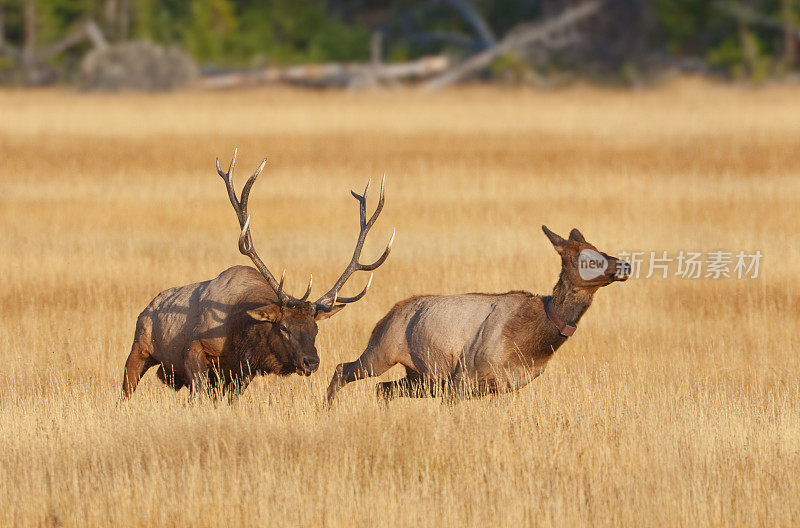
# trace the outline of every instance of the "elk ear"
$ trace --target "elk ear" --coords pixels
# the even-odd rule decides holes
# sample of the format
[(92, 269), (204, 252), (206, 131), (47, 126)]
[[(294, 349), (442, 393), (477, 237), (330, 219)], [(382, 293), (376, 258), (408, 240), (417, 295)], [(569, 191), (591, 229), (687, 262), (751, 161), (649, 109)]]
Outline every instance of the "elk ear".
[(565, 239), (553, 232), (544, 225), (542, 225), (542, 229), (545, 234), (551, 242), (556, 249), (559, 250), (559, 248), (567, 243)]
[(274, 304), (270, 304), (255, 309), (249, 310), (246, 312), (248, 316), (257, 321), (274, 323), (280, 321), (282, 314), (279, 306)]
[(332, 316), (338, 312), (347, 305), (339, 304), (332, 307), (331, 311), (318, 310), (316, 311), (315, 318), (316, 321), (320, 321), (328, 318)]
[(569, 240), (583, 243), (587, 243), (584, 237), (581, 233), (577, 228), (573, 228), (570, 233), (569, 236)]

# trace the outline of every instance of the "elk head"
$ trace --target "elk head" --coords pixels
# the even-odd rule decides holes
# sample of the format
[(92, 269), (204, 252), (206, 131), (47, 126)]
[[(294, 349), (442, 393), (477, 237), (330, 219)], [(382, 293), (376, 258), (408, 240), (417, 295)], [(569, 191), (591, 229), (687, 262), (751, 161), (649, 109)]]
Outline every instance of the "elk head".
[(354, 303), (364, 297), (372, 282), (372, 273), (361, 292), (351, 297), (340, 297), (338, 292), (355, 271), (374, 271), (388, 258), (395, 235), (394, 231), (384, 251), (379, 258), (370, 264), (362, 264), (359, 260), (367, 234), (376, 221), (384, 206), (385, 175), (381, 183), (380, 197), (374, 213), (367, 220), (366, 207), (369, 181), (362, 195), (350, 191), (359, 203), (360, 229), (355, 248), (350, 262), (330, 290), (315, 301), (309, 301), (313, 280), (311, 276), (305, 293), (300, 297), (291, 297), (284, 290), (285, 269), (279, 283), (260, 258), (255, 250), (250, 229), (250, 217), (247, 210), (249, 195), (254, 183), (266, 164), (266, 158), (247, 181), (242, 190), (241, 197), (237, 197), (232, 178), (237, 153), (236, 149), (227, 171), (221, 171), (218, 158), (216, 164), (218, 173), (225, 181), (230, 201), (237, 215), (240, 227), (239, 252), (249, 257), (275, 294), (274, 302), (246, 310), (246, 315), (250, 322), (249, 333), (260, 336), (271, 351), (273, 360), (280, 364), (273, 366), (272, 370), (285, 374), (296, 372), (308, 376), (318, 369), (319, 358), (315, 345), (317, 322), (333, 315), (350, 303)]
[(629, 277), (631, 270), (630, 264), (616, 257), (610, 256), (600, 251), (585, 239), (578, 229), (572, 229), (568, 239), (563, 238), (542, 225), (542, 229), (561, 257), (562, 263), (562, 277), (568, 281), (574, 288), (592, 291), (617, 281), (625, 281)]

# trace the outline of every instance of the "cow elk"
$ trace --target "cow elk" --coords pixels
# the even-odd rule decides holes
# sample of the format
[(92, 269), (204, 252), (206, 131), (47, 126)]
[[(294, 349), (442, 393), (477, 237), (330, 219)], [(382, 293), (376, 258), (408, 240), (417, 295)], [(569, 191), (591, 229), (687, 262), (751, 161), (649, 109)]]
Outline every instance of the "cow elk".
[(541, 226), (561, 258), (561, 273), (551, 295), (545, 296), (519, 291), (497, 294), (474, 293), (444, 296), (415, 296), (397, 303), (374, 327), (366, 349), (356, 361), (337, 365), (328, 389), (328, 404), (332, 403), (339, 389), (348, 383), (371, 376), (379, 376), (398, 363), (405, 368), (406, 376), (399, 380), (379, 383), (377, 387), (378, 396), (387, 400), (397, 396), (419, 397), (441, 395), (449, 399), (516, 390), (523, 387), (540, 374), (554, 353), (574, 332), (578, 322), (589, 307), (597, 289), (615, 282), (626, 280), (630, 274), (630, 264), (600, 252), (575, 228), (566, 239)]
[(237, 197), (232, 177), (236, 156), (236, 150), (227, 171), (222, 172), (217, 159), (217, 171), (226, 184), (228, 195), (240, 224), (239, 251), (251, 259), (255, 267), (235, 266), (224, 271), (214, 279), (166, 290), (157, 295), (138, 317), (133, 345), (125, 366), (122, 389), (124, 398), (130, 397), (143, 374), (151, 367), (158, 365), (158, 378), (176, 390), (186, 386), (195, 394), (201, 389), (213, 395), (226, 392), (232, 399), (246, 388), (255, 375), (266, 374), (289, 375), (293, 373), (309, 375), (318, 370), (319, 358), (315, 343), (318, 321), (330, 317), (345, 306), (364, 297), (372, 281), (372, 274), (361, 292), (351, 297), (339, 296), (339, 291), (355, 271), (374, 271), (388, 258), (394, 238), (394, 233), (381, 256), (371, 264), (361, 264), (359, 259), (367, 235), (384, 207), (384, 183), (382, 181), (378, 205), (369, 219), (366, 215), (368, 184), (361, 196), (351, 191), (359, 203), (360, 231), (350, 263), (329, 291), (313, 302), (308, 300), (312, 285), (311, 279), (302, 297), (294, 298), (283, 291), (284, 275), (278, 282), (256, 252), (251, 234), (248, 199), (254, 183), (266, 164), (264, 160), (243, 187), (241, 197)]

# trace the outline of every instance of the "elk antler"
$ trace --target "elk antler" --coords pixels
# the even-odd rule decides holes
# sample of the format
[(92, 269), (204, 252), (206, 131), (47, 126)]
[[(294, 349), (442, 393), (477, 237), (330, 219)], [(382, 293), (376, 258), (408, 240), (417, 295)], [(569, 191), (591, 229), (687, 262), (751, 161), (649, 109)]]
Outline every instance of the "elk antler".
[(382, 255), (371, 264), (366, 265), (359, 262), (360, 255), (367, 235), (381, 212), (384, 205), (385, 174), (381, 183), (380, 198), (375, 211), (369, 219), (366, 218), (366, 204), (368, 191), (371, 179), (367, 184), (362, 196), (351, 190), (351, 194), (359, 201), (360, 223), (360, 231), (351, 261), (331, 289), (316, 301), (317, 309), (327, 312), (331, 310), (337, 302), (341, 304), (356, 302), (365, 295), (371, 284), (373, 275), (371, 273), (365, 288), (358, 294), (351, 297), (339, 297), (337, 293), (355, 271), (373, 271), (381, 265), (389, 255), (395, 235), (394, 231)]
[[(262, 171), (267, 161), (265, 158), (257, 169), (247, 181), (242, 191), (240, 200), (237, 196), (233, 183), (232, 174), (235, 164), (238, 149), (235, 149), (228, 169), (225, 173), (220, 169), (219, 159), (216, 160), (216, 170), (225, 182), (230, 201), (237, 215), (241, 231), (238, 242), (240, 252), (250, 258), (258, 270), (264, 277), (271, 288), (275, 291), (281, 305), (285, 305), (291, 298), (283, 291), (285, 269), (279, 282), (276, 280), (258, 255), (254, 247), (249, 225), (250, 219), (247, 209), (249, 194), (257, 178)], [(304, 295), (300, 300), (305, 301), (310, 294), (313, 276)]]

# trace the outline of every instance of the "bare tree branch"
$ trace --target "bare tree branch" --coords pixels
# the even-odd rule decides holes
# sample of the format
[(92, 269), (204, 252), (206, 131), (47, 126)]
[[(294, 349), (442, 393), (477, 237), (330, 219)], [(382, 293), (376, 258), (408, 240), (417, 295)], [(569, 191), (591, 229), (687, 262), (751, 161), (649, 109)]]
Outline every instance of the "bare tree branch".
[(65, 37), (35, 55), (35, 62), (39, 63), (46, 62), (65, 51), (71, 47), (80, 43), (85, 40), (90, 40), (95, 47), (102, 49), (108, 45), (100, 29), (94, 21), (90, 19), (84, 22)]
[(770, 16), (759, 14), (750, 7), (740, 4), (730, 4), (719, 1), (715, 1), (713, 6), (720, 11), (743, 21), (777, 29), (781, 29), (800, 38), (800, 28), (796, 25), (785, 22)]
[(475, 39), (462, 33), (450, 32), (444, 32), (424, 31), (403, 36), (403, 40), (410, 42), (417, 42), (424, 43), (435, 42), (433, 43), (442, 42), (447, 43), (467, 48), (474, 48), (475, 43)]
[(440, 75), (428, 81), (425, 85), (428, 88), (438, 89), (459, 81), (489, 66), (496, 57), (513, 50), (522, 48), (535, 42), (546, 42), (552, 40), (558, 40), (561, 33), (598, 11), (601, 6), (600, 0), (589, 0), (573, 8), (567, 9), (557, 16), (542, 22), (522, 24), (509, 31), (499, 43), (494, 46), (471, 57)]
[(4, 5), (0, 4), (0, 54), (9, 55), (14, 61), (19, 62), (21, 59), (21, 51), (16, 47), (8, 43), (5, 39), (5, 24), (3, 6)]
[(36, 33), (37, 26), (35, 4), (34, 0), (26, 0), (24, 6), (24, 43), (21, 55), (21, 60), (25, 71), (26, 77), (30, 79), (32, 75), (35, 56), (36, 42), (37, 38)]
[(450, 6), (455, 11), (474, 29), (483, 45), (484, 49), (496, 45), (496, 38), (488, 24), (478, 10), (467, 0), (444, 0), (444, 2)]

